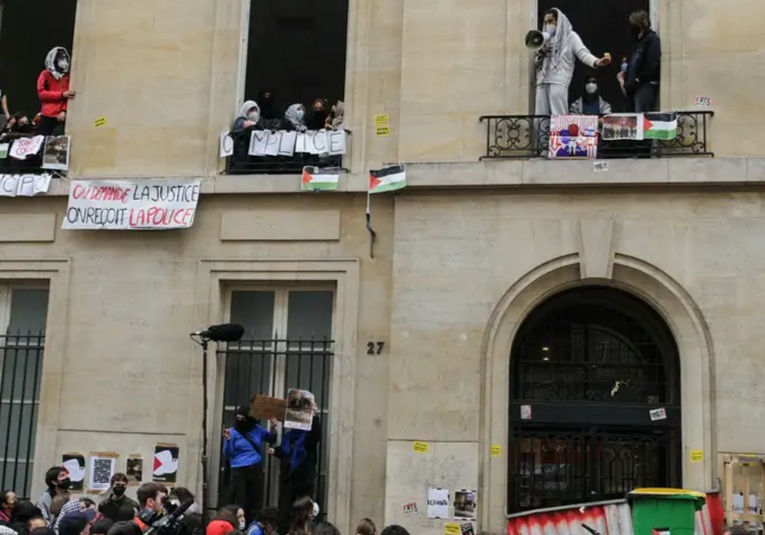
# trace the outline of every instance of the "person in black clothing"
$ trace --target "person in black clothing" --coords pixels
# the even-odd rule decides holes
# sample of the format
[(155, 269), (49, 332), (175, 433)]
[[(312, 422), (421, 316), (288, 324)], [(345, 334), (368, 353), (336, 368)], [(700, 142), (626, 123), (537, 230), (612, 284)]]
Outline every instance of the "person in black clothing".
[(98, 511), (106, 518), (113, 522), (128, 521), (133, 519), (136, 515), (139, 508), (138, 503), (125, 495), (128, 479), (126, 475), (122, 473), (115, 473), (111, 479), (111, 494), (99, 504)]
[(629, 18), (631, 31), (637, 40), (636, 46), (629, 60), (626, 72), (620, 72), (617, 76), (623, 92), (629, 101), (631, 112), (638, 113), (656, 111), (657, 107), (661, 64), (661, 46), (659, 36), (652, 30), (648, 13), (644, 11), (639, 11), (631, 14)]
[(281, 460), (280, 473), (279, 506), (281, 514), (279, 533), (285, 533), (289, 527), (289, 513), (294, 502), (300, 498), (308, 497), (315, 501), (318, 454), (318, 446), (321, 440), (322, 432), (321, 421), (315, 413), (316, 407), (315, 402), (312, 407), (314, 414), (310, 431), (290, 429), (285, 432), (279, 447), (268, 451)]

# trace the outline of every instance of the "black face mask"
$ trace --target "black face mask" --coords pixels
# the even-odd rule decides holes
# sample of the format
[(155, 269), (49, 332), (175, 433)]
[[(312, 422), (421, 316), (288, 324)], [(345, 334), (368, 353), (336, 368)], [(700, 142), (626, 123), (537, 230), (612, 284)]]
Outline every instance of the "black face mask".
[(62, 490), (66, 490), (70, 488), (71, 484), (71, 480), (68, 478), (65, 479), (58, 482), (58, 487), (62, 489)]
[(630, 25), (630, 30), (632, 34), (636, 37), (638, 37), (642, 31), (642, 30), (641, 26), (635, 24), (631, 24), (633, 25)]
[(127, 489), (123, 486), (114, 486), (113, 489), (113, 494), (118, 497), (119, 497), (123, 496), (126, 490)]

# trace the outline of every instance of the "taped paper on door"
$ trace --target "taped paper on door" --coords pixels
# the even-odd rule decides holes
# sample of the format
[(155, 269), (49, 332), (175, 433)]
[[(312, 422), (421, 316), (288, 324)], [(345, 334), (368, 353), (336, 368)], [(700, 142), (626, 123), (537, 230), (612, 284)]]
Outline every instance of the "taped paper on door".
[(650, 417), (651, 421), (656, 421), (663, 420), (667, 419), (666, 410), (663, 408), (657, 408), (659, 409), (654, 409), (650, 411)]

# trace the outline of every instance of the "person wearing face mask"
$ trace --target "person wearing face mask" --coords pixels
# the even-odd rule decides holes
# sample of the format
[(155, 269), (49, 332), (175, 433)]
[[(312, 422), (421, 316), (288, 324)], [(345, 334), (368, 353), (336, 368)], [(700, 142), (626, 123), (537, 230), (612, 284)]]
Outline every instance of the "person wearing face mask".
[(644, 11), (633, 12), (629, 17), (630, 29), (636, 40), (636, 46), (628, 61), (626, 71), (618, 73), (617, 77), (623, 92), (629, 101), (630, 105), (630, 111), (637, 113), (656, 111), (660, 79), (661, 59), (661, 45), (659, 36), (652, 30), (648, 13)]
[(599, 59), (590, 53), (578, 34), (574, 31), (568, 18), (556, 7), (545, 12), (543, 31), (548, 37), (544, 45), (535, 57), (536, 81), (535, 115), (563, 115), (568, 113), (568, 90), (574, 71), (577, 58), (588, 67), (597, 68), (604, 67), (610, 64), (611, 60), (608, 54)]
[(38, 134), (48, 136), (53, 134), (63, 133), (67, 113), (68, 101), (76, 96), (76, 91), (70, 89), (70, 67), (71, 59), (67, 50), (62, 47), (54, 47), (47, 55), (45, 62), (45, 68), (38, 77), (37, 84), (38, 96), (42, 104), (40, 123), (38, 127)]
[(285, 113), (284, 127), (289, 130), (293, 130), (299, 132), (305, 132), (307, 128), (305, 121), (305, 107), (301, 104), (297, 103), (290, 106)]
[(265, 90), (260, 93), (258, 101), (260, 108), (260, 118), (264, 129), (269, 130), (278, 130), (282, 129), (282, 113), (278, 110), (274, 101), (273, 91)]
[(595, 75), (585, 76), (584, 83), (584, 90), (581, 97), (572, 103), (570, 109), (570, 113), (576, 115), (606, 115), (612, 113), (611, 105), (600, 96), (598, 80)]
[(223, 448), (223, 454), (229, 460), (231, 468), (231, 502), (241, 504), (248, 519), (252, 519), (257, 511), (261, 509), (263, 502), (264, 462), (265, 448), (277, 441), (276, 427), (278, 423), (275, 418), (271, 418), (272, 432), (266, 429), (254, 418), (249, 415), (249, 406), (240, 406), (237, 410), (234, 426), (223, 430), (224, 443)]
[(122, 473), (115, 473), (111, 479), (111, 492), (108, 497), (99, 503), (98, 510), (103, 516), (113, 522), (128, 521), (134, 518), (139, 507), (138, 503), (125, 495), (128, 479), (126, 475)]
[(306, 123), (308, 130), (321, 130), (328, 127), (327, 121), (330, 116), (327, 99), (318, 98), (313, 102), (312, 111)]
[(45, 481), (47, 488), (40, 497), (35, 505), (40, 510), (45, 521), (51, 526), (55, 523), (56, 518), (51, 509), (54, 497), (58, 497), (65, 498), (68, 494), (68, 490), (71, 484), (67, 470), (60, 466), (50, 467), (45, 476)]
[(260, 107), (255, 101), (245, 101), (241, 107), (239, 116), (235, 119), (233, 127), (233, 132), (240, 132), (244, 130), (259, 127), (260, 117)]

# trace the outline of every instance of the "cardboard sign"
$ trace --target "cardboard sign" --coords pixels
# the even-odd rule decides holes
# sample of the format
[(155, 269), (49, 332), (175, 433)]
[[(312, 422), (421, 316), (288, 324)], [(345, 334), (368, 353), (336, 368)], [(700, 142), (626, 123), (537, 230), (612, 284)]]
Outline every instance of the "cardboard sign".
[(273, 417), (280, 421), (284, 421), (287, 405), (286, 400), (261, 395), (257, 395), (252, 401), (249, 414), (252, 418), (268, 420)]

